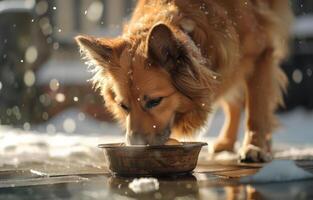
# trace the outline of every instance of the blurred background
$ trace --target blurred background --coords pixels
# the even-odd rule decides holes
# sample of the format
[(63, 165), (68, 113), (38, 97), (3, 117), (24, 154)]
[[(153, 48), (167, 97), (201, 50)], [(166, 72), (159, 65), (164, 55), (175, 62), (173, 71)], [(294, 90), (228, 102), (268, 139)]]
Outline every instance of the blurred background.
[[(60, 132), (73, 133), (99, 132), (109, 126), (113, 120), (104, 108), (103, 101), (96, 91), (95, 93), (87, 81), (91, 75), (87, 71), (86, 67), (81, 60), (77, 46), (74, 42), (73, 37), (79, 34), (88, 34), (96, 36), (112, 37), (120, 34), (123, 25), (129, 18), (136, 1), (132, 0), (0, 0), (0, 125), (8, 125), (26, 130), (37, 130), (50, 133)], [(313, 0), (293, 0), (292, 5), (296, 18), (293, 30), (293, 39), (291, 43), (291, 54), (289, 59), (284, 62), (282, 67), (288, 76), (290, 82), (287, 95), (285, 97), (286, 107), (278, 109), (280, 113), (286, 113), (301, 109), (301, 113), (306, 113), (313, 109)]]

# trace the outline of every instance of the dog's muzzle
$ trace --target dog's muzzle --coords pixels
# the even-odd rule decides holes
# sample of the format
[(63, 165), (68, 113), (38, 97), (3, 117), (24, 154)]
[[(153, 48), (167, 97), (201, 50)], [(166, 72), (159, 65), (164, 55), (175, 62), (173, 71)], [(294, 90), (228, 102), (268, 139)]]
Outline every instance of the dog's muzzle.
[(143, 133), (133, 132), (126, 134), (126, 144), (129, 145), (162, 145), (169, 139), (171, 132), (171, 130), (168, 126), (165, 130), (160, 133), (155, 134)]

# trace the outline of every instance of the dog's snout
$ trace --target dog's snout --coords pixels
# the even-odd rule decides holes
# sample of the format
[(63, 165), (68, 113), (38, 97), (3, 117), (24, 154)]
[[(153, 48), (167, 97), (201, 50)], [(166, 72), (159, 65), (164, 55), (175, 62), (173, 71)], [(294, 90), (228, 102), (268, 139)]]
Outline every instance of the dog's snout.
[(142, 134), (141, 134), (138, 132), (129, 132), (126, 137), (127, 137), (127, 143), (131, 145), (143, 145), (147, 144), (147, 142), (146, 137)]
[(128, 131), (126, 135), (126, 140), (128, 145), (161, 145), (165, 143), (168, 140), (171, 133), (170, 129), (168, 128), (161, 133), (157, 134), (151, 134), (153, 133), (148, 134), (144, 134), (140, 132), (136, 132)]

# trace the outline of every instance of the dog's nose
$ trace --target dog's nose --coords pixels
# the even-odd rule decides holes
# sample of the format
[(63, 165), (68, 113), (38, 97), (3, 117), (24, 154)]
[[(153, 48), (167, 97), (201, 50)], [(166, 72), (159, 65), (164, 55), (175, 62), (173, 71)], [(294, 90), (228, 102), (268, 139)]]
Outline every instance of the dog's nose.
[(126, 138), (127, 144), (132, 145), (143, 145), (148, 144), (146, 137), (144, 135), (137, 132), (131, 132), (126, 135)]

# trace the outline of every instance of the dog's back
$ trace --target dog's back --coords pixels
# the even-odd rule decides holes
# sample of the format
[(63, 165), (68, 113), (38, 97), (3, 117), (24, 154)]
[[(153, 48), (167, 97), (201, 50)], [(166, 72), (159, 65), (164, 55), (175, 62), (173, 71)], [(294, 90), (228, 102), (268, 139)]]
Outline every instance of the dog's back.
[[(146, 33), (153, 24), (160, 22), (165, 22), (174, 27), (184, 29), (193, 41), (201, 51), (202, 55), (208, 60), (207, 66), (214, 71), (220, 74), (224, 79), (219, 91), (216, 91), (216, 99), (226, 92), (231, 89), (235, 82), (241, 83), (253, 70), (250, 65), (251, 60), (243, 61), (245, 57), (256, 59), (267, 48), (271, 48), (275, 51), (275, 55), (280, 60), (284, 59), (288, 52), (287, 44), (288, 44), (290, 26), (292, 22), (292, 15), (288, 0), (196, 0), (165, 0), (161, 1), (147, 0), (141, 0), (137, 5), (130, 23), (126, 26), (124, 34), (129, 35), (135, 35), (138, 39), (138, 33)], [(281, 85), (285, 84), (285, 77), (281, 77)], [(243, 63), (238, 66), (239, 62)]]
[(266, 160), (266, 152), (270, 150), (269, 143), (273, 129), (278, 125), (273, 112), (279, 104), (283, 104), (282, 93), (287, 84), (287, 78), (279, 66), (281, 62), (288, 54), (288, 42), (293, 17), (288, 0), (168, 0), (160, 1), (148, 0), (140, 0), (132, 19), (125, 31), (134, 36), (139, 33), (145, 34), (154, 24), (161, 22), (168, 24), (174, 30), (183, 30), (199, 50), (206, 61), (205, 66), (218, 74), (219, 85), (215, 88), (213, 96), (214, 101), (222, 99), (226, 104), (226, 113), (229, 118), (225, 124), (221, 138), (215, 147), (217, 151), (222, 150), (232, 150), (236, 136), (238, 119), (240, 116), (241, 102), (246, 100), (247, 118), (246, 134), (241, 155), (243, 160), (262, 161)]
[(227, 119), (220, 138), (217, 143), (215, 150), (231, 150), (234, 144), (238, 127), (241, 109), (244, 101), (247, 115), (245, 137), (241, 152), (242, 160), (265, 161), (270, 148), (271, 133), (277, 124), (274, 112), (276, 107), (282, 103), (282, 93), (288, 80), (279, 65), (289, 52), (287, 47), (292, 14), (287, 0), (139, 0), (130, 22), (126, 25), (122, 36), (115, 39), (97, 39), (86, 37), (77, 37), (78, 42), (85, 53), (87, 58), (97, 65), (94, 81), (96, 85), (100, 87), (109, 109), (127, 128), (127, 135), (135, 144), (135, 139), (140, 137), (145, 143), (154, 144), (164, 142), (167, 137), (177, 134), (184, 135), (191, 134), (205, 126), (211, 107), (217, 102), (224, 101)]
[[(154, 24), (158, 22), (164, 22), (169, 23), (174, 26), (184, 28), (184, 19), (190, 19), (195, 23), (195, 27), (188, 27), (193, 25), (189, 24), (185, 26), (194, 30), (189, 33), (195, 43), (199, 44), (204, 56), (212, 58), (212, 53), (209, 48), (214, 39), (209, 37), (216, 37), (214, 34), (224, 37), (232, 37), (234, 38), (224, 39), (224, 42), (234, 43), (238, 42), (242, 54), (248, 54), (255, 53), (250, 51), (255, 51), (262, 48), (257, 42), (264, 44), (264, 40), (268, 43), (279, 46), (281, 52), (281, 56), (286, 55), (286, 46), (289, 37), (290, 27), (293, 21), (293, 17), (288, 0), (196, 0), (165, 0), (161, 1), (147, 0), (139, 0), (131, 20), (125, 29), (124, 34), (128, 32), (134, 32), (139, 30), (146, 31)], [(258, 45), (249, 48), (247, 36), (250, 36), (253, 45)], [(232, 56), (228, 55), (228, 60), (233, 64), (231, 61)], [(265, 38), (257, 39), (263, 34)], [(247, 45), (248, 50), (242, 46)], [(235, 35), (228, 35), (233, 33)]]

